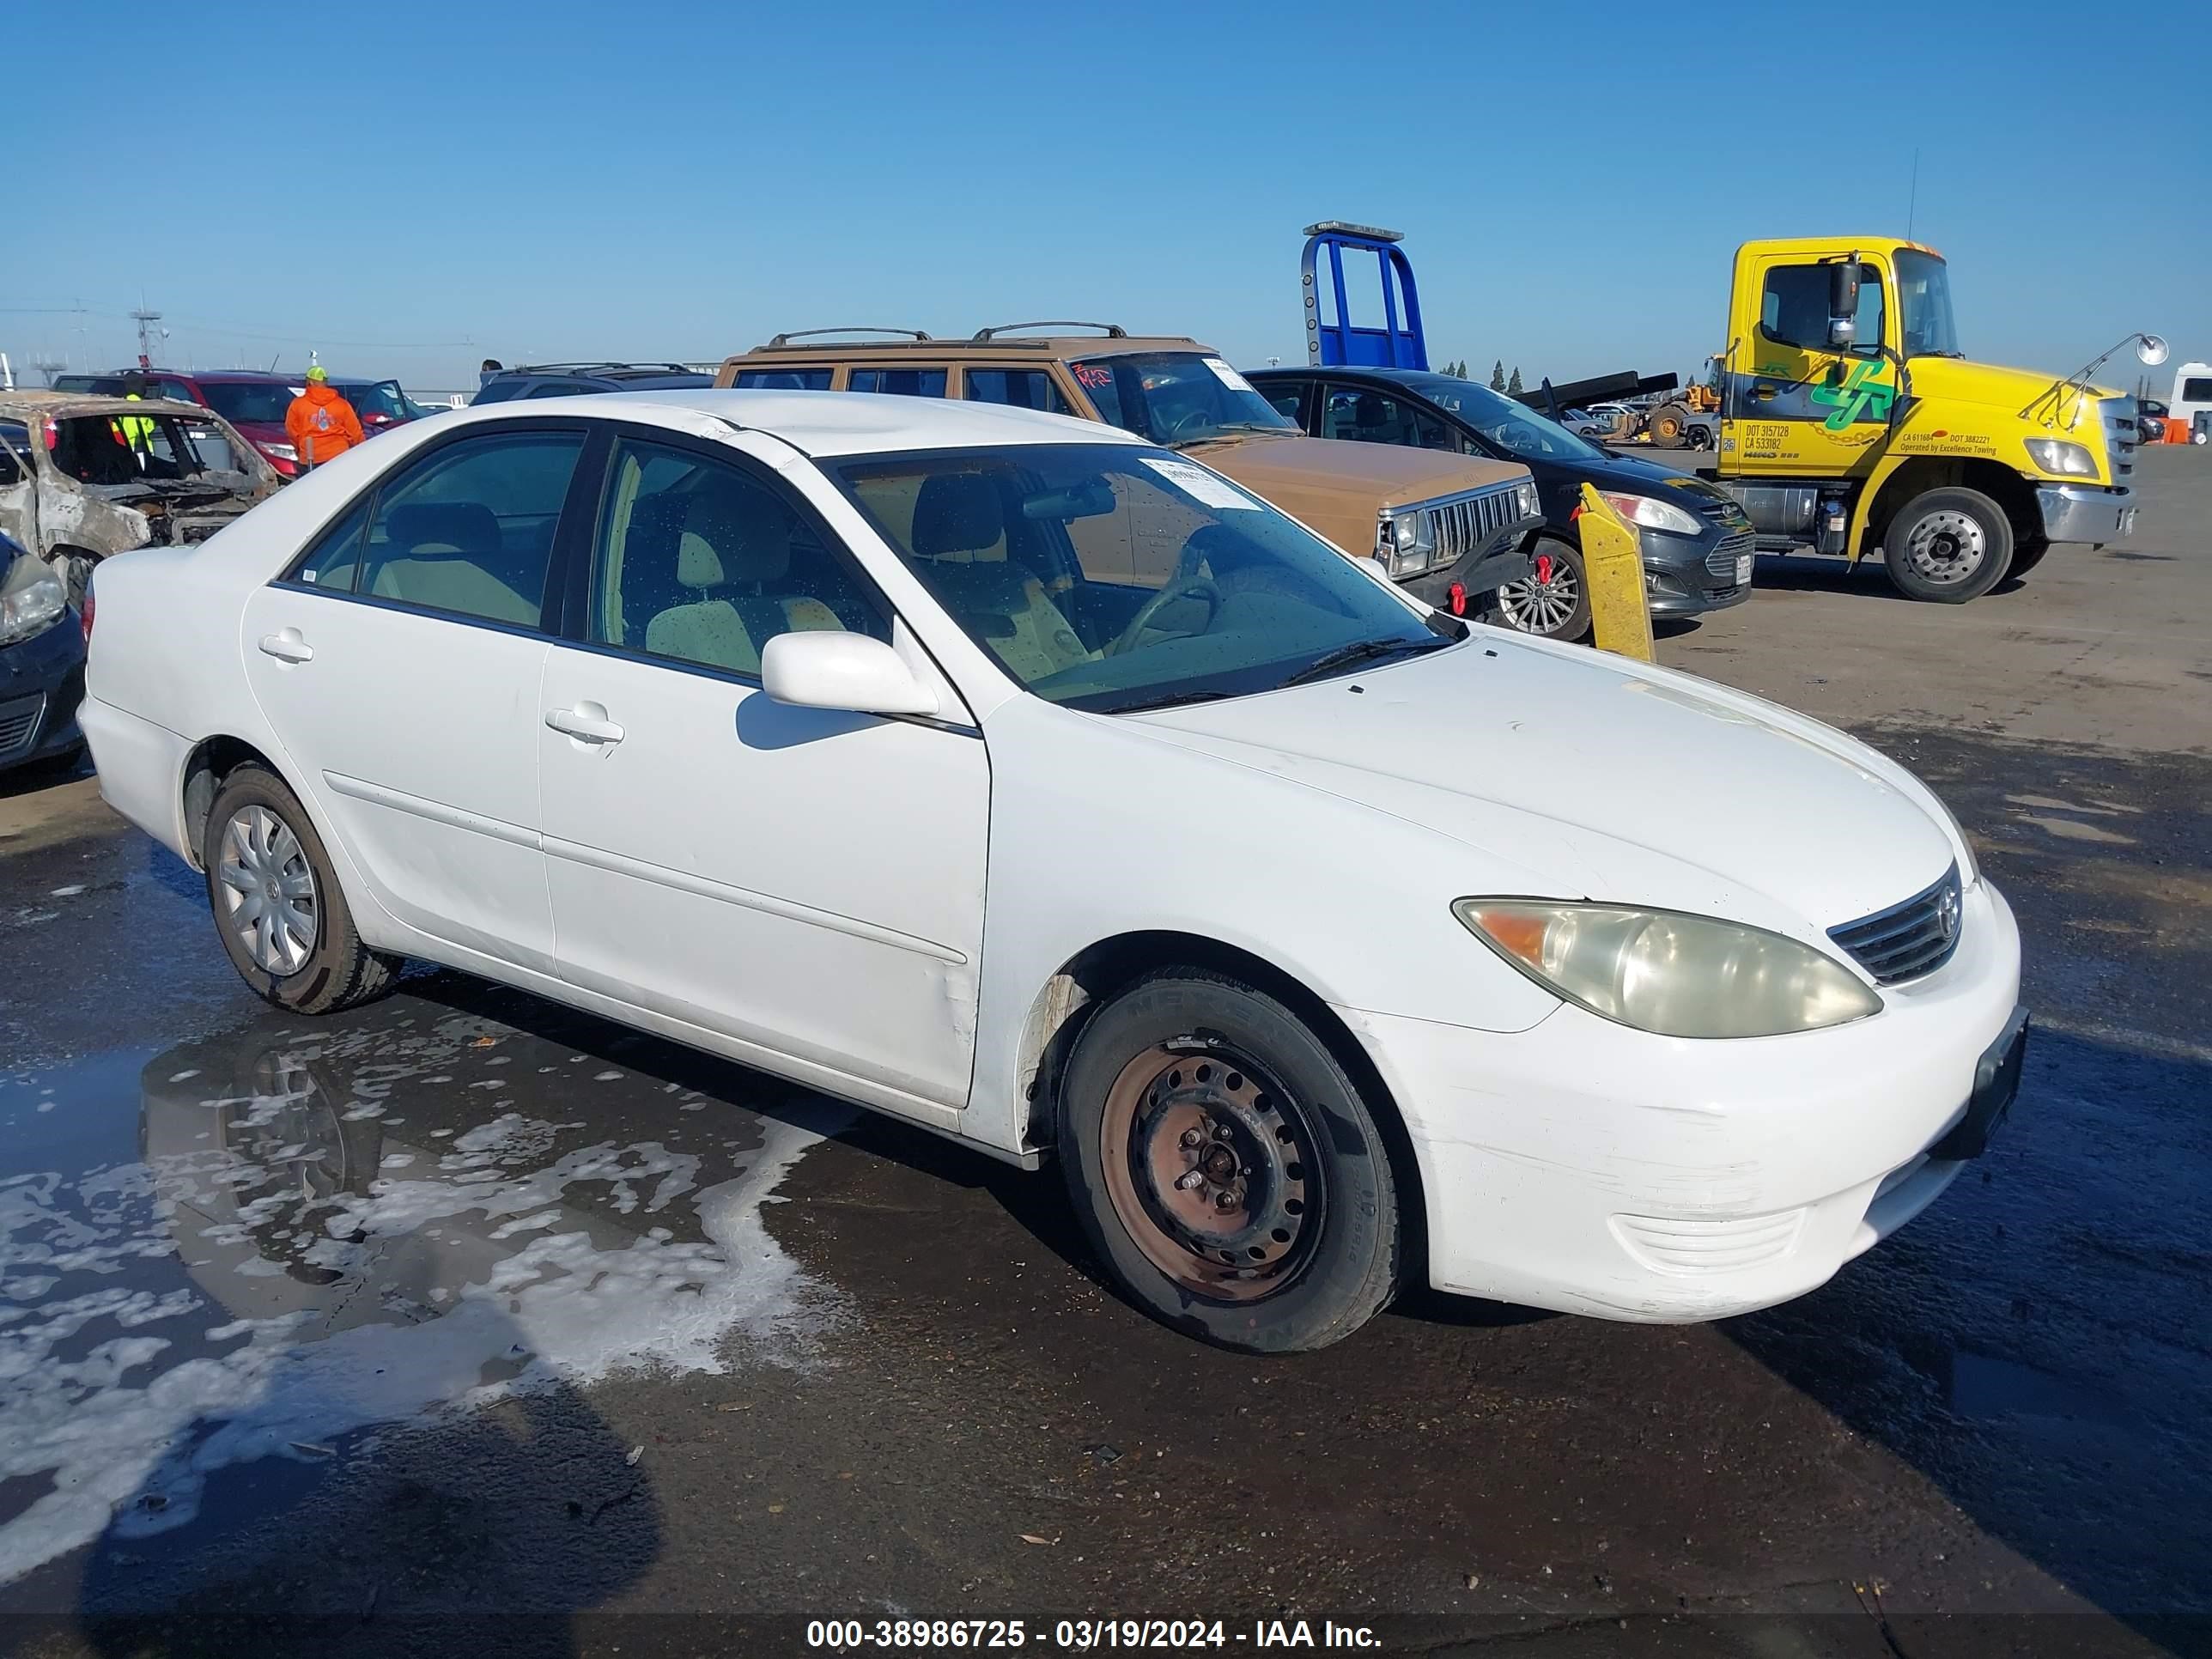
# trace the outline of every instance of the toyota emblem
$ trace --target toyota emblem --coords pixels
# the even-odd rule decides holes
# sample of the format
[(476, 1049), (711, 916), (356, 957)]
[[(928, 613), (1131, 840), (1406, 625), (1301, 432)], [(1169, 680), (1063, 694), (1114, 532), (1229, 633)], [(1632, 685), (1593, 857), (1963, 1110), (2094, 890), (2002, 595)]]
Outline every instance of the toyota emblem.
[(1961, 907), (1960, 895), (1954, 888), (1947, 888), (1939, 897), (1936, 919), (1941, 937), (1947, 945), (1955, 941), (1960, 929)]

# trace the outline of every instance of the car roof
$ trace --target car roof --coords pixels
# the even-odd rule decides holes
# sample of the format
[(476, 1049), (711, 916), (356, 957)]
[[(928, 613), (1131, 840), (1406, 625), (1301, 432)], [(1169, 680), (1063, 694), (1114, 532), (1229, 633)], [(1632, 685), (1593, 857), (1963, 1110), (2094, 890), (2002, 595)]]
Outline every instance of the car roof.
[(817, 362), (828, 361), (889, 362), (903, 357), (958, 359), (1007, 357), (1072, 360), (1167, 351), (1212, 354), (1213, 349), (1190, 337), (1142, 336), (1123, 334), (1066, 336), (1000, 333), (988, 337), (799, 340), (779, 335), (767, 343), (726, 359), (725, 367), (767, 362)]
[(532, 420), (568, 410), (600, 417), (684, 428), (696, 423), (683, 417), (702, 416), (776, 437), (810, 457), (825, 458), (905, 451), (1052, 442), (1144, 444), (1145, 440), (1104, 423), (986, 403), (955, 402), (881, 394), (705, 388), (634, 392), (472, 405), (439, 422), (441, 432), (461, 425)]
[(173, 399), (157, 398), (131, 399), (100, 393), (30, 389), (0, 393), (0, 416), (22, 419), (45, 417), (61, 418), (85, 416), (143, 415), (152, 413), (172, 413), (205, 420), (209, 412), (193, 404)]

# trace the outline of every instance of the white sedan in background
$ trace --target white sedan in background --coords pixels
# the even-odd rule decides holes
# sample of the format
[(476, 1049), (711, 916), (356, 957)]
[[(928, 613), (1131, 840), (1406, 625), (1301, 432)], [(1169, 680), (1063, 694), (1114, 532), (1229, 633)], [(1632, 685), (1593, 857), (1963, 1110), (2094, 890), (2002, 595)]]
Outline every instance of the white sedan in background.
[(2024, 1037), (2015, 924), (1943, 806), (1893, 762), (1815, 722), (1692, 678), (1436, 615), (1231, 481), (1127, 434), (1028, 411), (870, 396), (704, 391), (491, 406), (403, 428), (318, 471), (200, 547), (144, 550), (99, 573), (83, 718), (108, 801), (204, 872), (222, 948), (263, 997), (310, 1014), (376, 995), (404, 957), (429, 958), (673, 1037), (1034, 1165), (1054, 1153), (1086, 1235), (1136, 1305), (1199, 1338), (1255, 1352), (1313, 1348), (1352, 1332), (1413, 1273), (1446, 1290), (1627, 1320), (1705, 1320), (1800, 1295), (1927, 1205), (1978, 1151), (2016, 1089)]

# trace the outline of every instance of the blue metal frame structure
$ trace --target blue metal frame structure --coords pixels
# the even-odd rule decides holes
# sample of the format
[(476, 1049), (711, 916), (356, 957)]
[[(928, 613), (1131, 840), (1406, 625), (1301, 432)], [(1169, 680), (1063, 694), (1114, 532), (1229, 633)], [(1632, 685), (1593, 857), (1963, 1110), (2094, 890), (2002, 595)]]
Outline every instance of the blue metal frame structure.
[[(1324, 221), (1308, 226), (1302, 260), (1302, 289), (1310, 364), (1428, 369), (1429, 364), (1413, 269), (1401, 246), (1402, 233), (1338, 221)], [(1346, 252), (1375, 256), (1378, 263), (1383, 316), (1381, 326), (1355, 325), (1348, 313), (1342, 258)], [(1317, 254), (1327, 251), (1327, 277), (1334, 303), (1334, 322), (1322, 320)]]

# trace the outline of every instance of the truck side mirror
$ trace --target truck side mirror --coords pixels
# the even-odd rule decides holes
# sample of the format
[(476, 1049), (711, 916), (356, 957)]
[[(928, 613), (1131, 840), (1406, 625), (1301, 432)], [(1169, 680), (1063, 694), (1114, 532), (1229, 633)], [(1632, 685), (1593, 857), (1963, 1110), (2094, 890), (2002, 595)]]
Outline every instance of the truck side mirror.
[(1847, 347), (1856, 342), (1856, 317), (1859, 304), (1860, 264), (1854, 258), (1830, 265), (1828, 317), (1828, 343), (1833, 347)]

